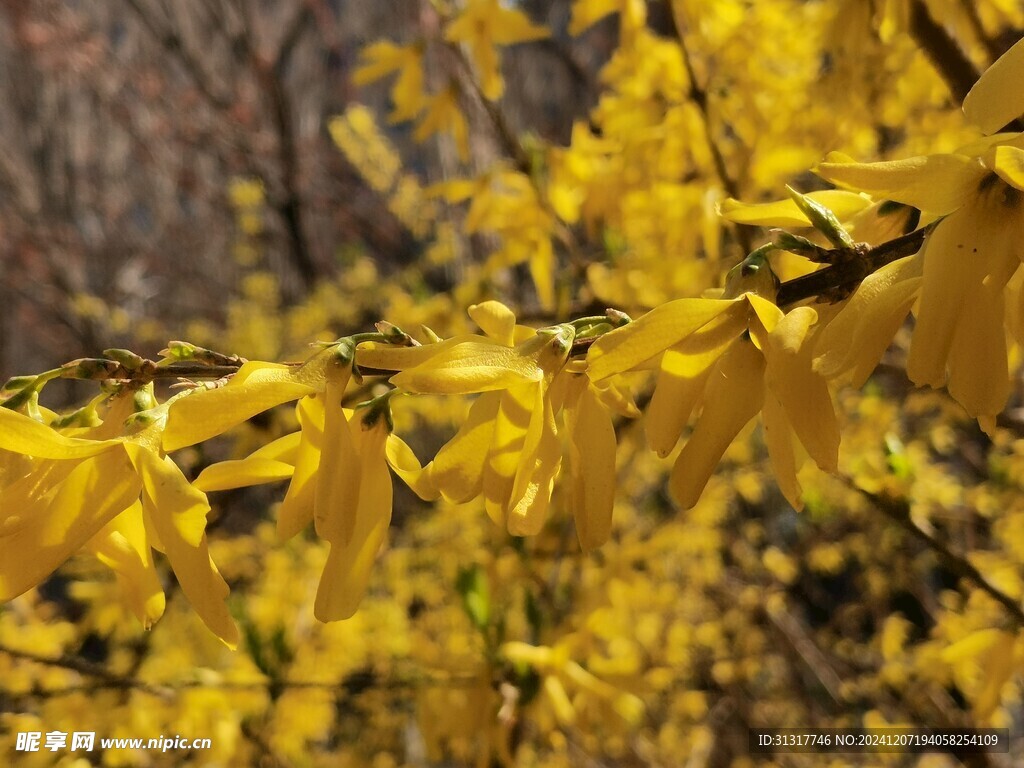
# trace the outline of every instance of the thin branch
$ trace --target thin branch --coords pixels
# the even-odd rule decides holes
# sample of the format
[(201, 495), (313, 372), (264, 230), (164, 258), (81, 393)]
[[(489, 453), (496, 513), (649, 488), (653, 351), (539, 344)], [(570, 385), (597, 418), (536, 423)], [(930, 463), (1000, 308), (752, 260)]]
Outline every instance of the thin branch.
[(893, 261), (913, 254), (920, 250), (926, 236), (934, 225), (930, 225), (870, 249), (862, 257), (845, 260), (804, 276), (789, 280), (781, 284), (777, 296), (777, 304), (782, 307), (841, 289), (854, 287), (867, 276)]
[(932, 550), (943, 560), (945, 564), (959, 576), (970, 581), (1004, 607), (1017, 628), (1024, 628), (1024, 610), (1019, 602), (994, 586), (966, 557), (954, 552), (944, 543), (931, 534), (917, 526), (912, 519), (908, 502), (904, 499), (899, 499), (870, 492), (860, 487), (849, 478), (842, 477), (845, 484), (865, 497), (878, 510)]
[(979, 77), (980, 73), (961, 48), (941, 24), (933, 18), (923, 0), (910, 0), (910, 33), (946, 83), (958, 105), (962, 102)]
[[(706, 140), (719, 181), (729, 196), (738, 200), (741, 196), (737, 180), (730, 174), (715, 138), (709, 110), (708, 95), (706, 88), (698, 84), (694, 67), (680, 26), (676, 17), (674, 5), (667, 18), (676, 41), (680, 49), (690, 86), (689, 91), (689, 99), (697, 108), (700, 113), (706, 136)], [(735, 225), (734, 233), (745, 254), (752, 250), (752, 243), (749, 232), (743, 226)]]

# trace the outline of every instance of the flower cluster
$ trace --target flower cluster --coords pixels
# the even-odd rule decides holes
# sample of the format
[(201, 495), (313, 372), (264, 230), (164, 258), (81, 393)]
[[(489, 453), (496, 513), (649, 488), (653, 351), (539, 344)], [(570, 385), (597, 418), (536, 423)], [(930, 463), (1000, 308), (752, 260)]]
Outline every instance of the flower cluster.
[[(864, 383), (910, 312), (917, 316), (906, 371), (915, 384), (943, 387), (988, 431), (1009, 396), (1008, 336), (1021, 345), (1020, 233), (1024, 231), (1024, 135), (1000, 132), (950, 153), (868, 165), (831, 154), (816, 172), (844, 189), (801, 195), (780, 203), (749, 205), (729, 200), (721, 212), (738, 223), (811, 228), (810, 237), (780, 231), (729, 272), (723, 291), (666, 302), (633, 321), (616, 311), (537, 329), (518, 324), (510, 308), (494, 300), (468, 308), (480, 332), (443, 339), (426, 329), (421, 343), (391, 324), (327, 344), (301, 366), (213, 357), (213, 363), (239, 363), (226, 383), (184, 391), (160, 403), (148, 385), (132, 380), (198, 351), (177, 347), (157, 364), (124, 354), (63, 369), (75, 375), (128, 382), (69, 419), (38, 407), (38, 390), (52, 375), (20, 378), (6, 386), (0, 424), (0, 600), (8, 600), (38, 584), (81, 548), (92, 552), (123, 581), (125, 600), (146, 627), (159, 618), (165, 605), (151, 550), (165, 553), (183, 591), (205, 623), (229, 646), (238, 635), (224, 602), (228, 589), (210, 558), (205, 534), (209, 492), (287, 480), (276, 524), (282, 541), (311, 526), (330, 549), (315, 600), (315, 615), (325, 622), (352, 617), (366, 591), (373, 563), (387, 537), (392, 511), (392, 471), (422, 498), (477, 504), (512, 536), (536, 535), (559, 505), (571, 511), (582, 548), (596, 548), (611, 535), (616, 481), (617, 421), (640, 416), (630, 390), (648, 372), (655, 372), (644, 428), (648, 447), (664, 458), (676, 451), (669, 488), (680, 507), (693, 508), (729, 446), (745, 426), (760, 415), (767, 452), (783, 496), (799, 510), (804, 498), (797, 475), (804, 453), (828, 473), (838, 468), (840, 429), (831, 397), (837, 383)], [(396, 394), (476, 396), (461, 427), (425, 466), (394, 432), (389, 403)], [(215, 437), (266, 410), (293, 402), (298, 428), (242, 459), (213, 464), (190, 483), (168, 454)], [(1024, 76), (1024, 41), (985, 74), (965, 104), (966, 116), (987, 133), (1024, 111), (1024, 97), (1003, 98), (1006, 82)], [(489, 73), (488, 99), (501, 91), (492, 49), (536, 33), (520, 25), (506, 35), (468, 23), (450, 31), (469, 50), (476, 67)], [(793, 282), (850, 273), (857, 279), (785, 302), (773, 264), (795, 255), (808, 262)], [(881, 243), (911, 228), (920, 210), (923, 246), (912, 256), (875, 262)], [(552, 673), (544, 683), (556, 699), (568, 667), (540, 665)], [(390, 377), (380, 392), (353, 384), (381, 374)], [(378, 52), (384, 72), (406, 66)]]

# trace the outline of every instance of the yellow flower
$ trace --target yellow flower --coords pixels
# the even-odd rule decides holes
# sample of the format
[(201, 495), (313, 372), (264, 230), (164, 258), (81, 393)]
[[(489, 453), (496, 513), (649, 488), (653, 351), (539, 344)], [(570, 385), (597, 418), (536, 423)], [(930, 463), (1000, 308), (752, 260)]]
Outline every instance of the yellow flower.
[[(922, 273), (916, 323), (908, 363), (908, 375), (916, 385), (947, 386), (950, 392), (987, 431), (993, 428), (995, 415), (1003, 409), (1010, 389), (1004, 327), (1005, 287), (1020, 264), (1019, 234), (1024, 228), (1024, 135), (988, 138), (957, 153), (883, 163), (860, 164), (832, 155), (817, 171), (832, 182), (916, 206), (931, 218), (943, 217), (927, 237), (920, 254), (921, 262), (904, 262), (903, 270), (920, 266)], [(875, 351), (881, 346), (881, 334), (899, 326), (893, 321), (910, 298), (912, 273), (896, 276), (893, 264), (888, 274), (865, 282), (860, 291), (879, 294), (879, 286), (888, 285), (901, 296), (885, 299), (895, 306), (888, 320), (872, 331)]]
[[(929, 220), (939, 219), (916, 260), (894, 264), (866, 280), (845, 309), (834, 320), (836, 331), (823, 333), (818, 369), (829, 373), (854, 369), (854, 381), (863, 380), (871, 357), (881, 352), (913, 300), (917, 275), (921, 274), (917, 318), (907, 366), (908, 375), (916, 385), (944, 386), (987, 431), (994, 429), (996, 414), (1003, 409), (1010, 389), (1005, 338), (1005, 291), (1008, 283), (1020, 265), (1019, 237), (1024, 228), (1024, 134), (999, 134), (982, 139), (951, 153), (889, 162), (860, 164), (834, 153), (816, 171), (835, 184), (918, 207)], [(1024, 99), (1014, 84), (1024, 77), (1024, 43), (1019, 42), (985, 72), (964, 101), (965, 116), (987, 134), (996, 131), (1024, 112)], [(855, 331), (863, 352), (838, 353), (845, 331)]]
[(320, 355), (301, 368), (265, 362), (252, 361), (245, 363), (222, 388), (192, 390), (170, 403), (166, 427), (163, 434), (163, 448), (172, 451), (210, 439), (270, 408), (294, 400), (323, 388), (324, 355)]
[(537, 331), (516, 325), (513, 313), (502, 304), (492, 301), (470, 307), (469, 313), (487, 336), (462, 336), (422, 347), (392, 348), (373, 343), (360, 345), (356, 353), (359, 364), (401, 370), (390, 381), (405, 390), (418, 393), (479, 394), (457, 434), (440, 450), (427, 468), (430, 484), (451, 503), (464, 503), (482, 495), (488, 516), (515, 536), (537, 534), (548, 516), (554, 483), (561, 466), (563, 441), (558, 418), (561, 413), (569, 445), (572, 505), (581, 545), (588, 549), (600, 545), (609, 535), (615, 483), (615, 438), (609, 407), (630, 413), (629, 406), (616, 389), (597, 389), (581, 371), (566, 366), (575, 329), (569, 325)]
[(445, 37), (447, 41), (465, 44), (474, 63), (483, 96), (492, 101), (499, 99), (502, 95), (504, 83), (500, 72), (500, 63), (496, 46), (505, 46), (547, 37), (549, 33), (547, 28), (533, 24), (522, 10), (505, 7), (501, 0), (469, 0), (466, 6), (446, 28)]
[(391, 517), (392, 490), (389, 465), (412, 489), (426, 499), (436, 497), (429, 478), (408, 446), (391, 432), (386, 400), (379, 398), (359, 413), (343, 407), (341, 403), (352, 372), (350, 346), (342, 343), (340, 353), (328, 358), (322, 369), (325, 389), (303, 396), (295, 407), (301, 430), (281, 438), (244, 459), (210, 466), (197, 478), (195, 486), (209, 491), (292, 478), (278, 514), (278, 535), (284, 541), (313, 521), (317, 535), (331, 545), (313, 609), (318, 620), (331, 621), (347, 618), (354, 613), (365, 592), (374, 559), (384, 539)]
[[(324, 622), (349, 618), (354, 614), (366, 590), (372, 565), (385, 538), (392, 514), (392, 485), (385, 454), (386, 442), (390, 431), (384, 411), (370, 409), (364, 418), (352, 420), (351, 429), (345, 424), (349, 445), (346, 449), (348, 462), (344, 467), (321, 466), (319, 473), (315, 506), (319, 535), (330, 542), (330, 550), (319, 585), (314, 606), (315, 617)], [(327, 472), (336, 472), (345, 476), (345, 480), (322, 482)], [(325, 448), (331, 436), (325, 427)], [(325, 486), (331, 494), (325, 497), (320, 493)]]
[(659, 375), (645, 422), (649, 446), (664, 456), (672, 450), (697, 406), (703, 404), (700, 418), (674, 465), (670, 486), (677, 501), (686, 509), (695, 505), (716, 465), (736, 435), (758, 412), (762, 413), (769, 453), (782, 492), (795, 508), (802, 508), (793, 447), (794, 436), (823, 470), (836, 470), (840, 432), (825, 380), (813, 370), (808, 332), (817, 319), (816, 311), (804, 306), (786, 314), (760, 294), (772, 295), (774, 288), (767, 264), (753, 255), (731, 272), (726, 294), (732, 299), (681, 299), (659, 307), (630, 324), (607, 334), (592, 345), (588, 358), (590, 376), (597, 381), (632, 370), (658, 364)]
[(159, 450), (168, 404), (157, 406), (136, 417), (127, 428), (136, 430), (127, 436), (117, 435), (134, 409), (134, 396), (127, 394), (113, 398), (105, 423), (81, 433), (86, 437), (70, 438), (26, 416), (8, 409), (0, 409), (0, 449), (32, 457), (33, 466), (26, 476), (0, 488), (0, 601), (7, 601), (41, 582), (74, 553), (86, 546), (118, 574), (128, 604), (147, 628), (163, 613), (164, 601), (150, 552), (152, 546), (164, 552), (187, 599), (207, 626), (230, 647), (237, 645), (237, 630), (224, 602), (229, 590), (210, 558), (205, 533), (208, 504), (204, 494), (191, 486), (176, 465)]
[(362, 49), (361, 55), (363, 62), (353, 75), (353, 82), (358, 85), (364, 85), (398, 71), (398, 76), (391, 90), (391, 96), (394, 107), (389, 117), (392, 122), (400, 122), (415, 118), (425, 106), (424, 83), (423, 52), (420, 46), (414, 45), (400, 46), (388, 41), (379, 41)]

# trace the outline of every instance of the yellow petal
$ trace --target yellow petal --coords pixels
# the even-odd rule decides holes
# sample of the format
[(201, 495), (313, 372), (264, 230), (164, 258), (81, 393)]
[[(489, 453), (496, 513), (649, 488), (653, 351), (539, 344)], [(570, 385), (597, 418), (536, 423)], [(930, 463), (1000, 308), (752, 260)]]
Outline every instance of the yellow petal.
[(295, 468), (284, 499), (278, 510), (277, 531), (279, 540), (284, 541), (291, 538), (312, 521), (316, 488), (316, 475), (320, 460), (325, 419), (324, 395), (303, 397), (296, 406), (296, 415), (301, 428), (301, 439), (296, 455)]
[(156, 571), (150, 546), (146, 536), (141, 502), (137, 501), (107, 524), (88, 544), (99, 560), (114, 571), (126, 604), (139, 620), (145, 629), (149, 629), (164, 613), (165, 599), (159, 576)]
[(489, 392), (480, 395), (470, 408), (468, 416), (452, 439), (440, 449), (428, 467), (433, 483), (447, 501), (454, 503), (464, 503), (479, 495), (482, 487), (482, 474), (492, 440), (495, 423), (502, 397), (501, 392)]
[(697, 299), (679, 299), (660, 306), (625, 326), (604, 334), (590, 348), (587, 358), (590, 378), (596, 382), (613, 375), (634, 369), (673, 346), (723, 313), (730, 311), (744, 318), (746, 311), (745, 302), (729, 300)]
[(918, 256), (911, 256), (888, 264), (866, 278), (838, 313), (819, 334), (815, 346), (815, 369), (829, 380), (849, 373), (851, 385), (857, 388), (862, 386), (875, 367), (906, 318), (921, 289), (923, 260)]
[(641, 412), (634, 399), (628, 387), (623, 386), (612, 380), (605, 380), (601, 382), (590, 381), (598, 397), (605, 406), (617, 415), (627, 418), (636, 418), (640, 416)]
[(921, 209), (933, 215), (944, 215), (960, 207), (975, 190), (987, 171), (976, 158), (949, 154), (925, 156), (875, 163), (857, 163), (843, 155), (832, 153), (814, 169), (817, 174), (838, 185), (868, 193), (877, 198), (895, 200)]
[(402, 371), (424, 364), (433, 357), (457, 344), (469, 341), (479, 341), (481, 336), (465, 334), (436, 343), (408, 347), (376, 342), (363, 342), (356, 347), (356, 364), (361, 367), (392, 371)]
[(238, 630), (228, 611), (225, 601), (230, 590), (210, 557), (206, 536), (201, 537), (198, 546), (193, 546), (182, 538), (174, 519), (176, 510), (168, 508), (158, 509), (151, 498), (145, 492), (142, 500), (147, 523), (156, 533), (184, 595), (206, 626), (230, 648), (235, 649), (238, 641)]
[(497, 525), (506, 528), (509, 502), (522, 450), (538, 390), (542, 385), (542, 381), (513, 387), (502, 393), (499, 408), (495, 418), (492, 437), (483, 471), (482, 484), (486, 512)]
[(197, 547), (205, 532), (207, 517), (210, 509), (206, 495), (191, 484), (170, 457), (159, 456), (153, 451), (132, 443), (126, 443), (125, 448), (135, 468), (142, 480), (146, 497), (151, 501), (157, 514), (168, 515), (176, 529), (178, 536), (190, 546)]
[(994, 133), (1024, 113), (1024, 96), (1019, 85), (1024, 79), (1024, 39), (1015, 44), (984, 72), (964, 99), (963, 108), (966, 118), (987, 134)]
[(172, 451), (204, 441), (222, 433), (263, 411), (314, 392), (313, 386), (296, 381), (296, 376), (288, 366), (253, 361), (244, 364), (226, 386), (210, 390), (198, 390), (171, 403), (163, 436), (163, 446), (166, 451)]
[(274, 482), (290, 478), (293, 472), (301, 436), (301, 432), (294, 432), (277, 439), (258, 449), (244, 459), (219, 462), (205, 468), (193, 482), (194, 487), (205, 493)]
[(1021, 206), (1007, 206), (1005, 192), (1008, 188), (997, 182), (970, 204), (943, 220), (929, 237), (924, 246), (924, 272), (919, 311), (907, 367), (909, 377), (918, 385), (943, 386), (949, 367), (950, 393), (974, 416), (990, 419), (1003, 408), (1009, 390), (1003, 317), (1003, 288), (1019, 264), (1017, 253), (1021, 221)]
[(314, 522), (317, 535), (332, 543), (344, 543), (350, 539), (354, 531), (356, 511), (359, 497), (360, 465), (357, 444), (363, 431), (359, 423), (350, 424), (348, 414), (342, 406), (342, 400), (349, 380), (351, 369), (347, 366), (338, 366), (328, 373), (324, 398), (325, 417), (320, 459), (316, 475), (314, 497)]
[(513, 346), (516, 321), (514, 313), (506, 306), (500, 302), (491, 300), (472, 305), (468, 309), (468, 314), (487, 336), (505, 346)]
[(725, 353), (713, 369), (708, 381), (702, 413), (691, 436), (675, 462), (670, 479), (671, 491), (680, 505), (687, 509), (695, 505), (714, 470), (728, 446), (743, 427), (760, 411), (764, 394), (763, 379), (765, 362), (762, 355), (753, 344), (741, 339), (734, 343)]
[(386, 456), (388, 465), (419, 498), (429, 501), (437, 499), (439, 495), (430, 472), (422, 466), (411, 447), (396, 435), (392, 434), (387, 437), (386, 448)]
[(509, 533), (514, 536), (536, 535), (546, 522), (555, 476), (560, 466), (561, 448), (551, 399), (543, 387), (538, 387), (529, 426), (524, 441), (511, 494), (507, 523)]
[(768, 450), (769, 456), (780, 490), (789, 503), (798, 511), (803, 508), (802, 489), (797, 479), (792, 437), (792, 433), (785, 410), (773, 392), (766, 390), (762, 414), (765, 440)]
[(511, 348), (482, 337), (480, 340), (468, 341), (452, 346), (420, 365), (397, 374), (390, 380), (394, 385), (412, 393), (468, 394), (503, 389), (528, 381), (539, 381), (543, 376), (543, 372), (535, 356), (521, 352), (524, 345)]
[(1024, 190), (1024, 149), (1003, 144), (995, 147), (986, 155), (985, 164), (1009, 185), (1019, 190)]
[(193, 482), (195, 488), (204, 493), (245, 487), (275, 482), (290, 478), (294, 470), (293, 464), (259, 457), (249, 457), (241, 460), (230, 460), (216, 463), (205, 468)]
[[(811, 226), (811, 222), (791, 198), (768, 203), (750, 204), (729, 198), (720, 205), (720, 213), (727, 220), (742, 224), (790, 228)], [(839, 220), (845, 222), (871, 205), (871, 199), (863, 194), (842, 190), (825, 190), (807, 193), (807, 197), (833, 211)]]
[(364, 430), (360, 443), (360, 491), (352, 536), (347, 543), (332, 543), (314, 602), (314, 615), (322, 622), (346, 619), (354, 614), (365, 593), (374, 561), (386, 535), (392, 513), (392, 484), (385, 458), (385, 446), (388, 432), (384, 418), (380, 418), (371, 428)]
[[(80, 461), (66, 476), (52, 495), (36, 498), (31, 505), (18, 507), (12, 515), (5, 506), (0, 508), (6, 515), (0, 528), (0, 602), (6, 602), (39, 583), (80, 548), (114, 517), (127, 508), (138, 498), (141, 483), (124, 451), (112, 450)], [(4, 489), (4, 505), (11, 498)]]
[(572, 481), (572, 506), (578, 540), (585, 551), (602, 546), (610, 536), (616, 487), (616, 435), (610, 414), (584, 376), (580, 376), (571, 384), (577, 391), (574, 398), (571, 392), (565, 408), (565, 421), (569, 439), (569, 456)]
[(823, 470), (833, 472), (837, 467), (840, 432), (826, 380), (812, 368), (812, 344), (805, 343), (810, 327), (818, 320), (815, 311), (808, 307), (800, 307), (785, 315), (768, 338), (768, 343), (763, 351), (767, 362), (765, 383), (784, 408), (793, 430), (810, 455)]
[(665, 353), (645, 422), (645, 429), (648, 447), (664, 457), (673, 450), (694, 409), (702, 396), (712, 366), (742, 331), (742, 319), (721, 315), (699, 331), (691, 335)]
[(38, 458), (62, 460), (83, 458), (94, 456), (119, 444), (119, 440), (91, 440), (65, 437), (53, 429), (25, 415), (7, 408), (0, 408), (0, 449)]

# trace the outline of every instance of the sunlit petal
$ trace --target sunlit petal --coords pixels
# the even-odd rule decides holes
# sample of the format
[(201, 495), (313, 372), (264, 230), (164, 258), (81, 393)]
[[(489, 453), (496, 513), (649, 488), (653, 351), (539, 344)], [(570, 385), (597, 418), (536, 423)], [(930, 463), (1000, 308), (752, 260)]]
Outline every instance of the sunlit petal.
[(736, 435), (761, 409), (764, 392), (763, 376), (765, 364), (763, 356), (752, 343), (741, 339), (735, 342), (725, 353), (713, 369), (707, 384), (702, 413), (692, 434), (675, 462), (670, 479), (670, 487), (674, 497), (683, 508), (691, 508), (696, 504), (717, 464)]

